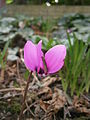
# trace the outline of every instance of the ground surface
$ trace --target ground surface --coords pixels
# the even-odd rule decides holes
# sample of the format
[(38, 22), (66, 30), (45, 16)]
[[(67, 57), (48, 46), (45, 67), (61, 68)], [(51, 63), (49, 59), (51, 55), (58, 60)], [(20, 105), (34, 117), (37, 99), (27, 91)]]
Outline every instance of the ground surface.
[[(60, 77), (58, 73), (53, 75), (43, 76), (37, 76), (34, 72), (31, 77), (30, 80), (29, 88), (26, 101), (26, 105), (23, 114), (23, 120), (89, 120), (90, 118), (90, 93), (85, 93), (80, 95), (79, 97), (75, 94), (72, 96), (70, 96), (70, 89), (68, 89), (67, 94), (64, 91), (61, 82), (62, 78)], [(0, 69), (0, 120), (17, 120), (18, 116), (19, 116), (23, 99), (24, 90), (27, 82), (29, 72), (27, 71), (23, 61), (23, 49), (25, 42), (26, 42), (24, 37), (23, 39), (20, 35), (17, 35), (14, 39), (12, 43), (10, 45), (12, 48), (18, 46), (19, 48), (17, 53), (18, 59), (14, 56), (14, 60), (13, 61), (11, 56), (9, 60), (6, 61), (6, 64), (4, 69)], [(51, 37), (51, 32), (46, 32), (40, 31), (40, 27), (41, 29), (40, 23), (36, 25), (38, 26), (32, 25), (31, 27), (34, 31), (35, 36), (37, 34), (42, 35), (49, 37), (49, 34)], [(6, 39), (6, 36), (8, 31), (9, 30), (11, 30), (11, 26), (10, 29), (5, 29), (6, 31), (2, 31), (2, 28), (1, 30), (3, 39), (7, 40)], [(13, 27), (14, 29), (12, 29), (12, 33), (18, 32), (19, 33), (21, 31), (17, 31), (17, 28)], [(0, 44), (0, 49), (4, 48), (4, 44), (2, 41)], [(64, 30), (64, 31), (63, 35), (66, 36), (64, 28), (60, 26), (60, 28)], [(7, 55), (7, 51), (4, 57), (4, 59), (5, 59)], [(55, 36), (56, 34), (60, 35), (60, 33), (56, 33), (55, 31)], [(47, 45), (47, 50), (50, 46)], [(53, 28), (57, 30), (57, 27)], [(62, 34), (61, 32), (61, 37), (63, 37)], [(21, 30), (22, 34), (23, 36), (23, 30), (22, 32)], [(45, 28), (45, 22), (43, 25), (44, 25)], [(89, 21), (87, 24), (89, 25)], [(31, 29), (31, 33), (32, 35), (32, 31)], [(45, 44), (47, 40), (48, 39), (46, 39)], [(4, 27), (3, 24), (2, 27)]]
[[(73, 97), (70, 97), (69, 94), (66, 95), (63, 90), (62, 87), (61, 82), (61, 78), (57, 75), (42, 77), (37, 78), (36, 74), (33, 73), (30, 82), (30, 84), (27, 97), (25, 110), (24, 111), (24, 120), (29, 120), (26, 118), (31, 118), (31, 120), (37, 120), (35, 119), (42, 120), (62, 120), (67, 118), (67, 120), (73, 119), (77, 120), (75, 119), (81, 118), (81, 120), (89, 120), (90, 118), (90, 99), (88, 94), (86, 95), (81, 95), (79, 99), (75, 94)], [(3, 78), (1, 82), (0, 80), (0, 119), (3, 120), (16, 120), (19, 114), (21, 107), (24, 90), (26, 83), (26, 81), (24, 77), (24, 74), (26, 70), (23, 62), (19, 59), (19, 60), (12, 64), (8, 62), (6, 66), (6, 70), (4, 72), (2, 71), (0, 71), (1, 74), (3, 72)]]

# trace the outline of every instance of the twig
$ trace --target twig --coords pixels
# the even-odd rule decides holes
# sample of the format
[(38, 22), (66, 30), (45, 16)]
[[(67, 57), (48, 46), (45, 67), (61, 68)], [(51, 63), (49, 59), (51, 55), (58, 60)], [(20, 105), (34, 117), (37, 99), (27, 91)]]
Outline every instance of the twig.
[(41, 83), (40, 82), (35, 74), (33, 74), (33, 75), (38, 86), (41, 87)]
[(0, 100), (5, 100), (16, 97), (22, 96), (22, 94), (20, 93), (12, 95), (1, 97), (0, 96)]
[(68, 107), (67, 109), (64, 105), (64, 120), (66, 120), (67, 113), (68, 114), (70, 118), (71, 116), (71, 115), (68, 109)]
[(22, 120), (24, 107), (25, 107), (25, 102), (27, 94), (30, 81), (31, 76), (32, 74), (32, 70), (31, 72), (28, 79), (25, 90), (23, 100), (21, 111), (19, 116), (19, 120)]
[(17, 60), (17, 74), (19, 79), (20, 79), (19, 68), (19, 60)]
[(1, 71), (1, 81), (5, 80), (4, 79), (5, 74), (4, 76), (5, 73), (5, 70), (3, 68)]
[(24, 113), (33, 106), (39, 102), (40, 101), (36, 101), (33, 103), (29, 106), (27, 106), (29, 107), (25, 109), (24, 112)]
[(90, 99), (84, 95), (81, 96), (88, 101), (89, 103), (90, 101)]
[[(20, 83), (22, 83), (19, 71), (19, 66), (20, 60), (17, 60), (17, 73), (19, 80), (20, 87), (22, 88), (22, 84)], [(24, 93), (22, 89), (22, 94), (24, 97)]]
[(29, 111), (32, 115), (34, 117), (35, 117), (34, 113), (33, 113), (28, 105), (27, 101), (26, 103), (27, 109), (23, 112), (25, 113), (28, 109)]
[(0, 92), (4, 92), (15, 91), (23, 91), (21, 90), (25, 91), (24, 90), (23, 88), (8, 88), (4, 89), (0, 89)]

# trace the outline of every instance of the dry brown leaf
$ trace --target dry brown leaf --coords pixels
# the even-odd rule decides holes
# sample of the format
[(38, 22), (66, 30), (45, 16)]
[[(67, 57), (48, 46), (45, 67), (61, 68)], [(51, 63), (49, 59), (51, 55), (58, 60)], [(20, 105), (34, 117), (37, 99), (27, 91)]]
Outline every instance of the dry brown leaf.
[(44, 88), (40, 88), (38, 94), (39, 95), (46, 94), (46, 93), (50, 94), (51, 97), (52, 93), (52, 90), (48, 87), (42, 87)]
[[(52, 84), (58, 80), (56, 77), (48, 77), (48, 79), (44, 79), (42, 83), (42, 87), (46, 87)], [(60, 79), (59, 78), (59, 80), (60, 80)]]
[(82, 112), (80, 113), (85, 113), (90, 115), (90, 103), (83, 98), (81, 98), (83, 97), (79, 98), (76, 96), (74, 96), (73, 105), (77, 111)]
[(64, 93), (62, 92), (63, 91), (57, 88), (55, 88), (54, 91), (55, 91), (53, 95), (52, 102), (54, 106), (54, 111), (56, 111), (56, 112), (60, 110), (60, 108), (64, 107), (64, 106), (66, 103), (66, 99)]
[(46, 112), (49, 105), (49, 104), (44, 101), (40, 99), (39, 103), (40, 101), (40, 107)]
[(52, 97), (52, 100), (47, 101), (48, 104), (50, 104), (47, 111), (50, 112), (50, 111), (53, 112), (57, 113), (60, 109), (60, 108), (64, 107), (64, 106), (66, 103), (66, 99), (64, 93), (62, 92), (63, 91), (57, 88), (55, 88), (54, 91), (54, 93)]

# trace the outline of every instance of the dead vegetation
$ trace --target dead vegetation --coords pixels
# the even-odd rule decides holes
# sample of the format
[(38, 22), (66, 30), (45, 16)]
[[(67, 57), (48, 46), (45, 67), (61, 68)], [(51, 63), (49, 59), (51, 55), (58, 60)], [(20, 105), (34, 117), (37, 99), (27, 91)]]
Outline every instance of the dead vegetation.
[[(67, 120), (80, 117), (83, 116), (85, 117), (85, 120), (89, 120), (90, 118), (90, 100), (89, 95), (82, 95), (79, 97), (78, 98), (75, 94), (74, 97), (71, 97), (63, 91), (61, 83), (61, 78), (57, 76), (59, 75), (48, 76), (42, 77), (44, 76), (39, 76), (39, 80), (35, 73), (33, 73), (31, 79), (28, 92), (27, 98), (25, 102), (25, 108), (23, 112), (24, 116), (23, 119), (26, 120)], [(20, 57), (18, 60), (13, 63), (9, 62), (7, 62), (6, 68), (3, 72), (3, 77), (1, 82), (0, 80), (0, 120), (15, 120), (17, 119), (20, 112), (24, 90), (26, 83), (27, 82), (24, 77), (24, 72), (25, 74), (26, 69), (23, 62), (22, 61)], [(2, 74), (2, 70), (0, 70), (0, 74)]]

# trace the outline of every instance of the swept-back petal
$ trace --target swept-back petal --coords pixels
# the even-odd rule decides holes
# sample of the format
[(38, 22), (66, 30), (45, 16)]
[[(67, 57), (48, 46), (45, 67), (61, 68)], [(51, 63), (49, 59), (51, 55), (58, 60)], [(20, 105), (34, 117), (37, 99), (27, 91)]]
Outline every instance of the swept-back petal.
[(47, 65), (48, 71), (48, 73), (54, 73), (61, 69), (62, 68), (64, 64), (64, 60), (66, 55), (66, 47), (63, 45), (57, 45), (55, 46), (46, 52), (45, 56), (45, 60)]
[(24, 47), (24, 61), (26, 66), (29, 70), (34, 71), (37, 69), (37, 71), (40, 67), (41, 51), (41, 45), (42, 41), (41, 41), (36, 45), (34, 45), (31, 41), (27, 41), (27, 42)]

